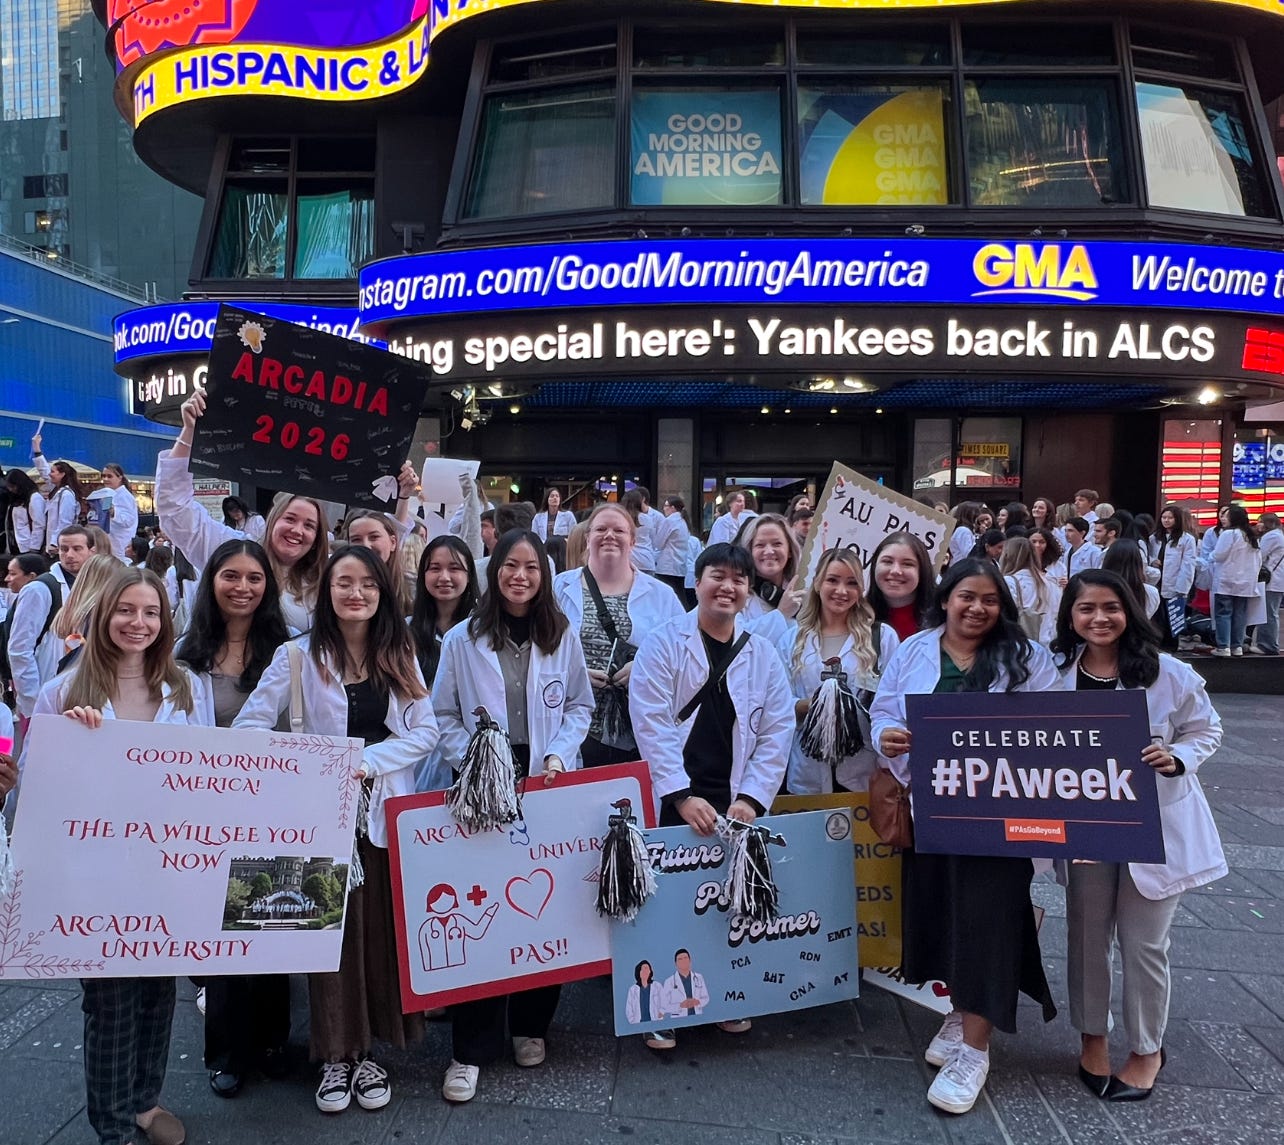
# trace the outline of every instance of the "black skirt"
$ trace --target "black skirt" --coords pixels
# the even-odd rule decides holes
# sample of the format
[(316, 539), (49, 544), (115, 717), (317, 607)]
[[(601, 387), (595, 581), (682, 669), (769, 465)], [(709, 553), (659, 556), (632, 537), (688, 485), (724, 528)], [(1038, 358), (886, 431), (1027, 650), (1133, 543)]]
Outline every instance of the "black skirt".
[(906, 980), (915, 983), (939, 979), (948, 985), (954, 1009), (983, 1017), (1004, 1032), (1015, 1033), (1018, 995), (1024, 993), (1042, 1005), (1044, 1021), (1051, 1021), (1057, 1014), (1043, 968), (1030, 893), (1033, 867), (1029, 859), (927, 854), (903, 851), (903, 968)]

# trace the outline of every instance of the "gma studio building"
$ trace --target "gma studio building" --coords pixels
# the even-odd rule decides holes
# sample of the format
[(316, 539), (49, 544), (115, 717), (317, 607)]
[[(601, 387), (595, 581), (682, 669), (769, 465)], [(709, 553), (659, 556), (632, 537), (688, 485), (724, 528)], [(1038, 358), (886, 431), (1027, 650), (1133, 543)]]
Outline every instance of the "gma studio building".
[(497, 496), (529, 495), (554, 482), (578, 495), (644, 483), (658, 496), (682, 494), (705, 526), (729, 485), (751, 485), (768, 509), (822, 480), (833, 458), (930, 501), (1068, 499), (1083, 485), (1139, 510), (1168, 499), (1197, 501), (1205, 519), (1231, 491), (1253, 511), (1284, 509), (1284, 207), (1275, 143), (1284, 83), (1284, 11), (1275, 0), (1150, 1), (756, 0), (369, 0), (309, 5), (290, 0), (104, 0), (97, 6), (119, 69), (117, 100), (143, 161), (206, 201), (185, 301), (126, 312), (116, 322), (116, 361), (141, 412), (168, 421), (201, 373), (220, 299), (374, 342), (428, 363), (437, 382), (427, 411), (445, 453), (479, 458)]

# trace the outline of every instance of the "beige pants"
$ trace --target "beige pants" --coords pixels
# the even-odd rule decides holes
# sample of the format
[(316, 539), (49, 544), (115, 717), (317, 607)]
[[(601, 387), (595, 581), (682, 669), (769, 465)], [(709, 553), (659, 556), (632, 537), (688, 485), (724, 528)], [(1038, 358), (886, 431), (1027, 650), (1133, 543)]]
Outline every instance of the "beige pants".
[(1068, 985), (1071, 1023), (1083, 1034), (1106, 1035), (1111, 1027), (1112, 956), (1116, 940), (1121, 954), (1123, 974), (1123, 1020), (1130, 1052), (1149, 1055), (1161, 1049), (1168, 1016), (1171, 983), (1168, 959), (1169, 933), (1180, 895), (1150, 901), (1138, 892), (1126, 864), (1083, 863), (1070, 865), (1067, 891), (1068, 949)]

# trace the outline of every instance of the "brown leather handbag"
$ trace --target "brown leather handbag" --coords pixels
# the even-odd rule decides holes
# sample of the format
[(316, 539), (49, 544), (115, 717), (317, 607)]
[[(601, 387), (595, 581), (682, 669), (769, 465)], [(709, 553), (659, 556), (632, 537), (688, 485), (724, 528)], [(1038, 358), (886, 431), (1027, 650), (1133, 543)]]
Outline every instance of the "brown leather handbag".
[(869, 805), (870, 825), (884, 843), (901, 848), (907, 848), (913, 846), (913, 830), (908, 786), (903, 786), (889, 769), (876, 767), (869, 781)]

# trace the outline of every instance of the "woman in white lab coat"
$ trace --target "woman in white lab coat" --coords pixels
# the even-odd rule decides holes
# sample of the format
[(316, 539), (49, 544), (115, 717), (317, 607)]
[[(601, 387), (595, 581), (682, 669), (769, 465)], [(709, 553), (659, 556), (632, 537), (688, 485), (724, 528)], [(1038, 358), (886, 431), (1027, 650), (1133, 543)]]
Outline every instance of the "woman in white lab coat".
[[(263, 542), (280, 589), (282, 613), (288, 625), (301, 633), (310, 630), (317, 601), (318, 585), (328, 554), (327, 524), (323, 505), (313, 497), (278, 497), (267, 520)], [(188, 464), (196, 420), (205, 410), (205, 394), (198, 390), (182, 404), (182, 430), (170, 450), (159, 453), (154, 498), (161, 527), (173, 543), (197, 569), (203, 567), (217, 547), (229, 539), (240, 539), (244, 534), (214, 519), (195, 499), (192, 476)]]
[(41, 450), (41, 435), (34, 435), (33, 440), (33, 460), (42, 479), (50, 484), (45, 512), (46, 531), (44, 545), (46, 549), (56, 549), (59, 536), (63, 529), (80, 522), (82, 508), (87, 502), (77, 474), (70, 462), (59, 460), (50, 464)]
[[(556, 601), (579, 638), (595, 699), (593, 716), (580, 753), (585, 767), (630, 762), (639, 758), (630, 722), (627, 695), (633, 655), (643, 636), (684, 613), (673, 592), (660, 580), (636, 570), (632, 564), (634, 528), (632, 517), (619, 505), (608, 503), (597, 506), (588, 519), (587, 565), (558, 575), (553, 583)], [(610, 624), (605, 624), (592, 590), (595, 585)]]
[[(1109, 1101), (1139, 1101), (1148, 1098), (1164, 1061), (1163, 1043), (1171, 986), (1168, 964), (1169, 933), (1182, 891), (1214, 882), (1228, 870), (1213, 818), (1195, 772), (1222, 741), (1221, 725), (1200, 677), (1190, 666), (1159, 650), (1158, 633), (1145, 618), (1128, 586), (1117, 575), (1104, 570), (1088, 570), (1073, 578), (1062, 601), (1056, 642), (1064, 689), (1081, 691), (1145, 688), (1151, 736), (1139, 762), (1155, 770), (1166, 859), (1158, 864), (1070, 863), (1061, 872), (1067, 882), (1068, 984), (1071, 1023), (1082, 1033), (1078, 1075), (1091, 1091)], [(1112, 946), (1117, 942), (1123, 963), (1123, 1018), (1130, 1058), (1116, 1076), (1111, 1074), (1107, 1034), (1111, 1025)]]
[(384, 805), (388, 798), (413, 793), (415, 767), (431, 753), (438, 740), (438, 726), (385, 562), (369, 549), (354, 545), (330, 558), (321, 576), (313, 631), (279, 648), (234, 722), (235, 727), (273, 728), (291, 705), (293, 676), (303, 699), (303, 732), (361, 738), (366, 744), (355, 769), (368, 797), (368, 813), (358, 815), (345, 917), (342, 953), (338, 972), (309, 976), (312, 1057), (324, 1064), (315, 1102), (323, 1113), (346, 1110), (353, 1095), (364, 1110), (386, 1107), (392, 1095), (386, 1072), (369, 1056), (373, 1039), (388, 1041), (400, 1048), (422, 1035), (422, 1016), (402, 1014), (393, 923), (393, 900)]
[(102, 469), (104, 485), (113, 491), (108, 532), (113, 553), (121, 560), (129, 560), (128, 547), (138, 531), (139, 517), (137, 502), (122, 466), (116, 463), (107, 463)]
[(561, 509), (562, 499), (560, 491), (552, 486), (545, 493), (542, 505), (532, 523), (532, 529), (541, 540), (545, 542), (555, 536), (567, 537), (577, 521), (573, 512)]
[[(903, 854), (904, 924), (904, 968), (907, 981), (945, 980), (955, 1008), (925, 1051), (927, 1062), (943, 1067), (928, 1092), (929, 1103), (948, 1112), (963, 1114), (972, 1108), (989, 1073), (989, 1039), (994, 1028), (1015, 1033), (1018, 995), (1023, 992), (1041, 1004), (1045, 1022), (1056, 1014), (1042, 963), (1029, 889), (1034, 870), (1030, 859), (924, 854), (909, 848)], [(1059, 678), (1049, 652), (1022, 635), (1015, 604), (994, 564), (988, 560), (968, 559), (950, 566), (937, 590), (932, 627), (903, 641), (883, 674), (871, 712), (872, 734), (900, 782), (908, 784), (912, 732), (906, 720), (905, 695), (981, 691), (1042, 691), (1058, 687)]]
[(1232, 505), (1225, 510), (1225, 525), (1210, 556), (1214, 569), (1213, 592), (1214, 623), (1217, 643), (1213, 654), (1220, 656), (1242, 655), (1249, 604), (1257, 594), (1261, 564), (1260, 542), (1242, 506)]
[(630, 1023), (636, 1025), (661, 1019), (664, 1015), (664, 1002), (662, 985), (654, 979), (653, 969), (649, 961), (643, 960), (635, 966), (635, 984), (629, 987), (626, 998), (626, 1020)]
[(685, 611), (687, 604), (685, 582), (688, 564), (690, 531), (683, 499), (677, 495), (665, 499), (662, 506), (663, 520), (655, 529), (652, 538), (656, 553), (656, 577), (671, 587)]
[[(457, 770), (478, 723), (480, 707), (508, 733), (520, 777), (542, 777), (546, 786), (565, 770), (578, 767), (580, 746), (588, 730), (595, 703), (578, 635), (555, 600), (543, 543), (531, 531), (511, 530), (499, 537), (486, 570), (488, 590), (468, 623), (452, 628), (444, 637), (432, 701), (442, 730), (442, 757)], [(506, 1025), (518, 1066), (531, 1068), (544, 1062), (546, 1035), (561, 992), (558, 985), (452, 1006), (453, 1055), (441, 1089), (446, 1100), (462, 1102), (473, 1098), (480, 1069), (502, 1053)]]
[[(73, 671), (51, 680), (40, 692), (34, 715), (62, 713), (90, 728), (100, 727), (104, 718), (190, 726), (209, 726), (212, 722), (211, 698), (200, 680), (173, 660), (173, 629), (163, 584), (148, 570), (121, 567), (101, 597), (84, 650)], [(83, 979), (84, 1051), (88, 1118), (101, 1143), (110, 1145), (146, 1136), (154, 1140), (181, 1141), (185, 1135), (181, 1121), (159, 1104), (167, 1063), (176, 989), (173, 977)], [(39, 767), (39, 738), (27, 737), (23, 767)]]
[(754, 568), (748, 600), (741, 615), (747, 628), (775, 643), (784, 637), (801, 606), (804, 594), (796, 585), (800, 559), (799, 545), (785, 518), (776, 513), (764, 513), (750, 519), (742, 528), (735, 543), (749, 552)]
[(1197, 546), (1194, 536), (1185, 530), (1182, 511), (1174, 503), (1163, 506), (1149, 542), (1149, 565), (1158, 571), (1157, 589), (1164, 604), (1154, 617), (1161, 635), (1161, 645), (1165, 651), (1176, 651), (1179, 639), (1173, 635), (1169, 610), (1173, 609), (1183, 616), (1186, 600), (1194, 583), (1197, 555)]
[(1037, 640), (1045, 646), (1050, 645), (1056, 634), (1057, 614), (1062, 593), (1061, 588), (1045, 576), (1030, 540), (1024, 537), (1011, 537), (1006, 540), (1000, 562), (1000, 570), (1019, 610), (1038, 616)]
[(837, 660), (853, 696), (875, 692), (880, 675), (900, 642), (891, 626), (878, 622), (864, 592), (864, 576), (859, 555), (854, 549), (831, 549), (821, 555), (815, 576), (795, 625), (777, 645), (789, 675), (799, 727), (792, 739), (787, 786), (792, 794), (827, 794), (837, 791), (865, 791), (878, 756), (867, 714), (858, 701), (856, 716), (863, 746), (833, 764), (808, 756), (802, 745), (800, 730), (828, 665)]
[(10, 503), (8, 528), (12, 551), (16, 554), (44, 551), (45, 525), (47, 503), (35, 483), (23, 469), (11, 468), (6, 475), (5, 484)]

